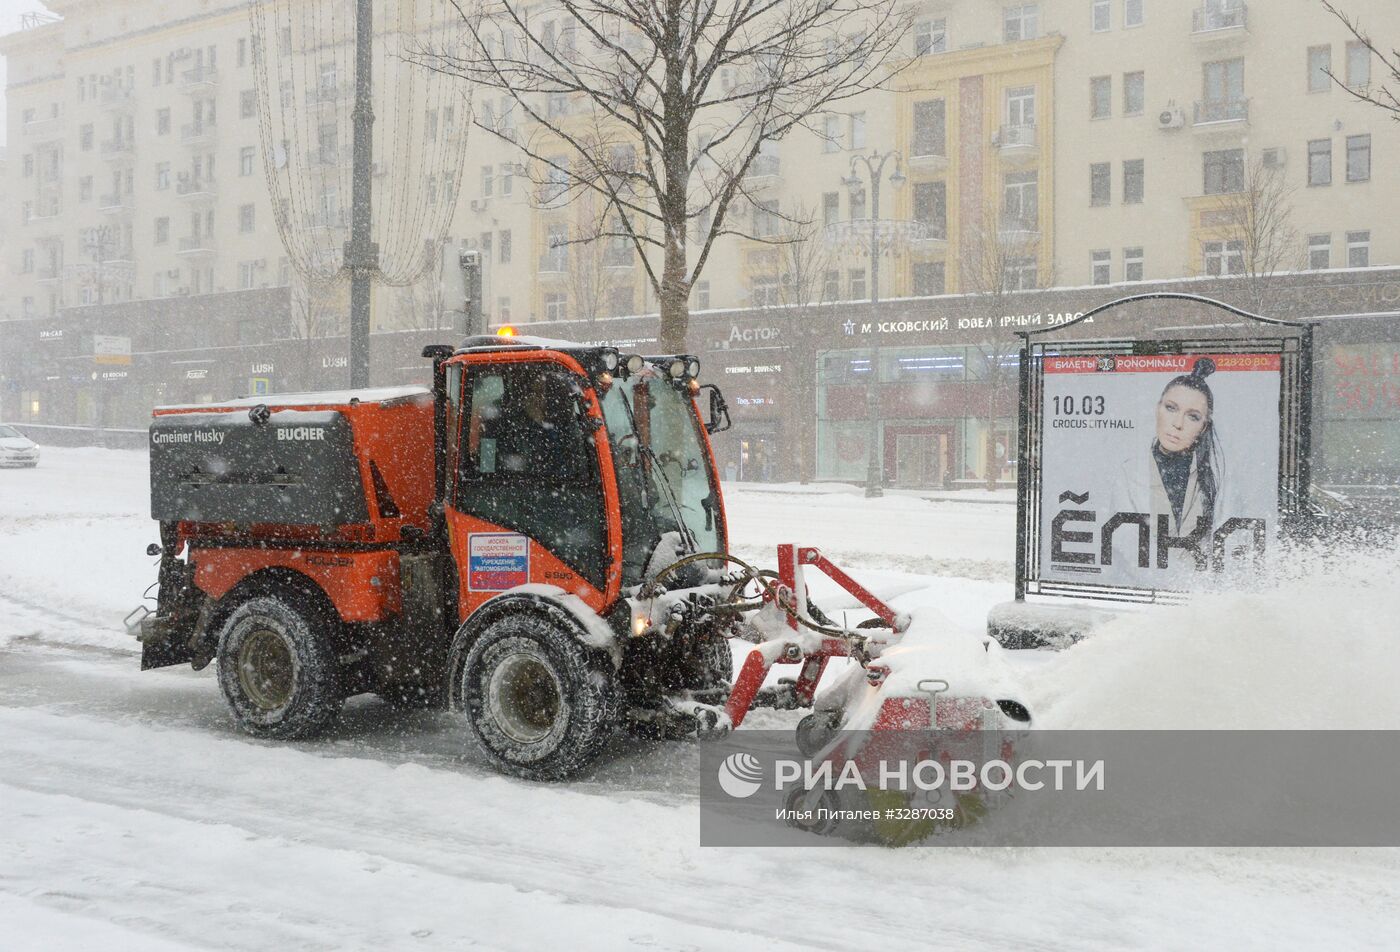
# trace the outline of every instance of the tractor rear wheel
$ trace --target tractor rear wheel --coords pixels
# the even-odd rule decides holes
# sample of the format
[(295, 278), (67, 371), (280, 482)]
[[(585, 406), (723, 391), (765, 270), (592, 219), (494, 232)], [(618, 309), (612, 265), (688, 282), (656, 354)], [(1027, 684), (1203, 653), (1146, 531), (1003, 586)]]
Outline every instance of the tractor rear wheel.
[(245, 601), (230, 614), (220, 629), (218, 648), (218, 675), (221, 689), (240, 728), (255, 736), (279, 739), (305, 738), (321, 731), (337, 716), (343, 702), (338, 682), (336, 658), (327, 633), (316, 615), (293, 603), (275, 596), (256, 596)]
[[(541, 612), (522, 611), (492, 620), (477, 636), (454, 673), (453, 708), (465, 712), (467, 730), (499, 771), (531, 780), (562, 780), (575, 775), (594, 762), (615, 726), (617, 704), (611, 660), (601, 652), (587, 648), (568, 628)], [(453, 657), (462, 657), (459, 648), (454, 645)]]

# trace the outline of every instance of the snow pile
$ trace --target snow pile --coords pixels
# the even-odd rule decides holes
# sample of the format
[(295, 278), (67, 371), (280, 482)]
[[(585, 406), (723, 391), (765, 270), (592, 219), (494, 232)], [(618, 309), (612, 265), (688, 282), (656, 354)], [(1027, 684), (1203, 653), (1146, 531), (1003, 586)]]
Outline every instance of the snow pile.
[(1269, 582), (1254, 592), (1203, 596), (1184, 606), (1117, 618), (1026, 680), (1037, 727), (1050, 729), (1400, 729), (1400, 572), (1400, 547), (1393, 545), (1366, 549), (1292, 552), (1283, 558)]

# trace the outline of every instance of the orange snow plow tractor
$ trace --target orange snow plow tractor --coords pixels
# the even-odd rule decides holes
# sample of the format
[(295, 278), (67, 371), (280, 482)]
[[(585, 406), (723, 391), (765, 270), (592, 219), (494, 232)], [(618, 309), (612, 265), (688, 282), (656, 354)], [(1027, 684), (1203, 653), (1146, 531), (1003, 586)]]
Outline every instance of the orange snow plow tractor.
[[(434, 386), (274, 396), (156, 409), (150, 429), (152, 515), (161, 525), (156, 610), (141, 606), (127, 621), (143, 645), (143, 669), (189, 662), (198, 670), (216, 659), (220, 686), (240, 727), (260, 737), (312, 736), (330, 725), (347, 697), (372, 692), (395, 704), (446, 707), (461, 714), (470, 733), (499, 770), (534, 779), (563, 779), (586, 767), (620, 726), (664, 736), (727, 731), (753, 706), (810, 707), (825, 660), (840, 654), (868, 663), (872, 636), (897, 639), (902, 620), (862, 588), (857, 595), (877, 616), (858, 632), (835, 626), (795, 591), (790, 548), (782, 574), (758, 570), (729, 555), (725, 512), (709, 436), (728, 427), (728, 409), (717, 387), (701, 385), (696, 357), (623, 355), (617, 349), (522, 337), (469, 337), (461, 347), (430, 346)], [(733, 690), (730, 641), (737, 636), (759, 643)], [(799, 680), (761, 686), (772, 663), (802, 664)], [(786, 624), (754, 624), (766, 611)]]

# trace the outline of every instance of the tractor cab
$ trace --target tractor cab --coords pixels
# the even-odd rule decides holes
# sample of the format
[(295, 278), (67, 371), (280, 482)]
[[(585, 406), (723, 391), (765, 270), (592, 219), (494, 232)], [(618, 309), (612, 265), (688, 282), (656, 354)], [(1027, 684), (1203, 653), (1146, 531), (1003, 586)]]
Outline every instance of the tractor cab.
[(525, 584), (547, 584), (575, 596), (601, 617), (609, 614), (623, 596), (666, 565), (693, 553), (725, 551), (727, 542), (718, 475), (707, 436), (729, 425), (723, 398), (712, 386), (708, 421), (697, 410), (699, 360), (689, 356), (660, 357), (624, 356), (615, 349), (526, 337), (472, 337), (448, 356), (444, 348), (433, 351), (441, 410), (441, 498), (450, 548), (459, 568), (458, 617), (464, 620), (495, 595)]

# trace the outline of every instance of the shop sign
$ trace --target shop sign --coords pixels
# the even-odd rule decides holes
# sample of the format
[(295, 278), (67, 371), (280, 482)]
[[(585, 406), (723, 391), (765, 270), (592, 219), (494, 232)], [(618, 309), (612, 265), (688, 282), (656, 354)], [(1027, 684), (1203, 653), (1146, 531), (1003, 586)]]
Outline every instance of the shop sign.
[(771, 365), (735, 365), (727, 366), (723, 369), (726, 374), (756, 374), (781, 373), (782, 368), (780, 364), (773, 364)]
[(344, 368), (348, 367), (348, 358), (345, 356), (323, 356), (321, 364), (323, 369)]
[(95, 364), (120, 365), (129, 365), (131, 361), (131, 341), (129, 337), (119, 336), (93, 335), (93, 348), (94, 360)]
[(753, 327), (744, 327), (734, 324), (730, 328), (727, 338), (720, 342), (717, 349), (728, 349), (736, 345), (763, 343), (777, 340), (781, 335), (781, 329), (773, 326)]
[[(986, 330), (1061, 325), (1081, 317), (1083, 312), (1038, 312), (1031, 314), (1004, 315), (998, 318), (987, 316), (962, 317), (952, 321), (947, 317), (907, 320), (864, 321), (860, 323), (850, 318), (840, 323), (844, 336), (850, 336), (875, 334), (943, 333), (955, 328), (961, 330)], [(1084, 323), (1092, 323), (1094, 318), (1090, 318)]]
[(42, 329), (38, 331), (38, 338), (40, 342), (61, 340), (64, 335), (63, 329)]
[(275, 370), (275, 364), (272, 362), (253, 362), (250, 367), (250, 374), (254, 375), (267, 374), (272, 374)]
[(208, 370), (206, 369), (190, 369), (185, 372), (185, 380), (201, 380), (207, 378)]

